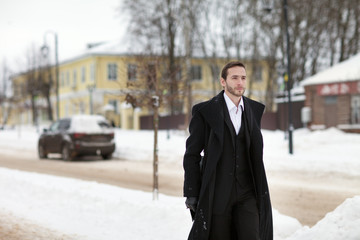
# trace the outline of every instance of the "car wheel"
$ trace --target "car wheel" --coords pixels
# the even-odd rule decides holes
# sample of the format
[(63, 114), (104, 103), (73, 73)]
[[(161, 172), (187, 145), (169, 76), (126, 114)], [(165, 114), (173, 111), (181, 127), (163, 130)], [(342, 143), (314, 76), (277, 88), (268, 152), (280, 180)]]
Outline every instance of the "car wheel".
[(102, 157), (104, 160), (108, 160), (112, 158), (112, 154), (105, 154), (107, 155), (102, 155)]
[(68, 145), (69, 144), (64, 144), (62, 148), (62, 156), (63, 160), (67, 161), (71, 161), (72, 159), (72, 153)]
[(45, 159), (47, 158), (47, 154), (45, 149), (43, 145), (39, 144), (38, 147), (38, 154), (40, 159)]

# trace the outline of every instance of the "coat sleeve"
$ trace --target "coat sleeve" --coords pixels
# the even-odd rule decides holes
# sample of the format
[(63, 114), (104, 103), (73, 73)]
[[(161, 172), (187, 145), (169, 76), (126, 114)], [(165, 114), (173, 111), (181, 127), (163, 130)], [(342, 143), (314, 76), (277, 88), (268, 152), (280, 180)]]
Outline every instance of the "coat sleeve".
[(183, 160), (183, 165), (185, 173), (184, 176), (184, 197), (198, 197), (199, 195), (201, 183), (201, 175), (200, 170), (201, 152), (203, 151), (205, 143), (205, 122), (200, 112), (198, 111), (199, 105), (194, 105), (192, 112), (192, 118), (190, 122), (189, 129), (190, 134), (186, 142), (186, 149)]

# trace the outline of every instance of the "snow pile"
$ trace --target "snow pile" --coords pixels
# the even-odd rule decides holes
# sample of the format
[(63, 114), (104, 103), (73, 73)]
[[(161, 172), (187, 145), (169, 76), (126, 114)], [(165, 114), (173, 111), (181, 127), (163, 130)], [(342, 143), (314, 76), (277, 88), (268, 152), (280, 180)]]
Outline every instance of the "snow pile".
[(306, 239), (327, 240), (338, 240), (342, 239), (351, 240), (360, 240), (360, 196), (355, 196), (355, 197), (348, 199), (342, 204), (336, 208), (333, 212), (327, 214), (324, 219), (320, 220), (316, 225), (311, 228), (305, 227), (302, 229), (297, 231), (292, 237), (288, 238), (288, 240), (302, 240)]
[(159, 201), (152, 201), (152, 194), (139, 191), (130, 190), (104, 184), (48, 175), (11, 170), (0, 168), (0, 183), (1, 195), (0, 204), (2, 210), (10, 211), (16, 215), (31, 220), (35, 223), (64, 233), (80, 235), (78, 239), (92, 239), (96, 240), (103, 239), (144, 239), (144, 235), (148, 239), (185, 239), (191, 224), (190, 215), (186, 209), (182, 198), (161, 195)]
[[(1, 212), (9, 212), (25, 219), (30, 219), (34, 223), (70, 235), (77, 235), (77, 239), (97, 240), (102, 239), (110, 240), (125, 239), (141, 240), (164, 239), (181, 240), (186, 239), (191, 227), (191, 220), (189, 212), (185, 209), (184, 198), (167, 196), (161, 194), (158, 201), (153, 201), (151, 193), (126, 189), (104, 184), (42, 174), (25, 172), (0, 168), (0, 183), (1, 195), (6, 197), (0, 198)], [(301, 225), (296, 219), (282, 215), (274, 210), (275, 228), (279, 240), (284, 236), (289, 236), (296, 230), (300, 229)]]

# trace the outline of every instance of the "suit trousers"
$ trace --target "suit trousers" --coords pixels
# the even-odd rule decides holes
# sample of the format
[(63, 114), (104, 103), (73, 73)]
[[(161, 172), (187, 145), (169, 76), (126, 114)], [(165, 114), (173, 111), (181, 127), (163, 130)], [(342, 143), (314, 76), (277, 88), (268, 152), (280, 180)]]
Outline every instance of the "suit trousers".
[(213, 214), (212, 217), (210, 231), (210, 235), (209, 240), (260, 240), (259, 233), (259, 214), (256, 199), (253, 190), (249, 191), (245, 193), (241, 192), (239, 188), (239, 184), (235, 181), (232, 188), (230, 199), (227, 205), (224, 213), (220, 214)]

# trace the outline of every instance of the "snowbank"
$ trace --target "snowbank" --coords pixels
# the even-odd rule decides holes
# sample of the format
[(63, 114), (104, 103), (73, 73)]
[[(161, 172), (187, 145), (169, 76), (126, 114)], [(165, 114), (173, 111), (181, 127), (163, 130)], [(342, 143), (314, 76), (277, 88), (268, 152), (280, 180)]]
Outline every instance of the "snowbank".
[[(147, 240), (164, 239), (181, 240), (186, 239), (191, 227), (191, 220), (190, 215), (184, 204), (184, 198), (167, 196), (161, 194), (158, 201), (152, 201), (152, 193), (126, 189), (104, 184), (43, 174), (33, 173), (0, 168), (0, 194), (7, 197), (0, 198), (0, 208), (2, 212), (10, 212), (16, 216), (30, 220), (34, 223), (64, 234), (77, 235), (77, 239), (96, 240), (116, 240), (120, 239)], [(300, 229), (301, 225), (296, 219), (282, 215), (274, 210), (274, 219), (276, 239), (281, 240), (290, 235), (296, 230)]]
[(316, 225), (311, 228), (305, 227), (297, 231), (294, 235), (286, 240), (302, 240), (306, 239), (327, 240), (338, 240), (342, 239), (351, 240), (360, 240), (360, 196), (356, 196), (346, 200), (332, 212), (327, 214), (324, 219), (320, 220)]

